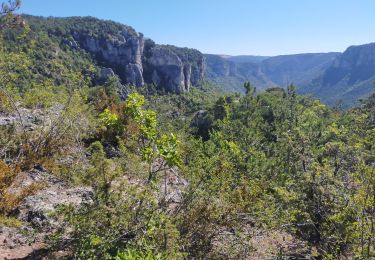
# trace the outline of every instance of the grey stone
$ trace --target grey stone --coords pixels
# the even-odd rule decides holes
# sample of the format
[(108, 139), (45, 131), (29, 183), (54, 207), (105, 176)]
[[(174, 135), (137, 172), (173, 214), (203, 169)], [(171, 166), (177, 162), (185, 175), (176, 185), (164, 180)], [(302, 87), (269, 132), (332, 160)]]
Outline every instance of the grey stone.
[(200, 110), (196, 112), (193, 118), (193, 122), (192, 122), (195, 127), (201, 127), (207, 124), (206, 120), (207, 120), (208, 113), (207, 110)]
[(120, 81), (118, 81), (117, 84), (117, 92), (121, 100), (126, 100), (128, 96), (128, 91), (126, 86), (122, 85)]
[(15, 214), (18, 219), (25, 222), (32, 223), (34, 226), (41, 227), (47, 226), (52, 224), (52, 221), (48, 215), (59, 207), (57, 206), (70, 204), (77, 207), (85, 203), (92, 203), (93, 191), (90, 187), (71, 187), (64, 182), (53, 176), (44, 170), (42, 170), (35, 168), (33, 170), (26, 172), (20, 173), (12, 185), (9, 189), (10, 193), (18, 194), (23, 189), (37, 183), (43, 183), (45, 187), (38, 191), (34, 194), (25, 198), (15, 211)]
[[(97, 81), (99, 84), (103, 84), (111, 77), (115, 77), (116, 75), (112, 68), (102, 68), (99, 75), (99, 80)], [(117, 92), (121, 100), (125, 100), (127, 98), (128, 92), (127, 87), (120, 83), (122, 82), (118, 79), (116, 85), (117, 83)]]
[[(184, 67), (182, 62), (180, 58), (176, 54), (169, 50), (164, 48), (157, 47), (152, 50), (152, 55), (148, 62), (153, 69), (153, 78), (159, 79), (158, 82), (152, 82), (155, 84), (163, 84), (165, 89), (171, 92), (178, 93), (184, 92), (185, 88), (185, 78), (183, 69)], [(154, 75), (157, 74), (157, 77)]]
[(189, 91), (191, 84), (191, 80), (192, 68), (191, 64), (185, 64), (183, 68), (184, 78), (184, 89), (185, 91)]
[(100, 79), (105, 81), (109, 78), (115, 76), (115, 75), (114, 71), (110, 68), (102, 68), (100, 72)]
[(88, 34), (75, 32), (73, 36), (80, 44), (83, 48), (90, 52), (95, 54), (109, 65), (120, 69), (119, 74), (124, 77), (123, 79), (126, 84), (133, 84), (137, 86), (143, 85), (143, 79), (142, 75), (143, 71), (142, 62), (142, 57), (144, 45), (143, 34), (132, 34), (125, 30), (116, 35), (115, 35), (110, 39), (94, 37)]
[(12, 214), (22, 221), (22, 227), (18, 228), (0, 226), (0, 258), (5, 257), (8, 259), (41, 259), (48, 251), (47, 241), (52, 233), (66, 224), (62, 220), (52, 219), (49, 214), (54, 211), (61, 205), (66, 205), (70, 204), (77, 208), (87, 203), (92, 203), (93, 191), (90, 187), (71, 187), (65, 182), (48, 173), (42, 166), (32, 170), (18, 174), (13, 184), (9, 189), (9, 192), (18, 194), (25, 188), (37, 183), (43, 183), (45, 187), (32, 195), (25, 198)]
[(94, 54), (119, 75), (125, 85), (129, 84), (137, 86), (142, 86), (145, 82), (144, 67), (147, 68), (147, 83), (151, 83), (170, 92), (179, 93), (189, 91), (190, 87), (198, 85), (203, 80), (205, 67), (205, 60), (203, 55), (199, 56), (192, 61), (179, 56), (180, 55), (167, 48), (159, 46), (155, 46), (147, 47), (147, 51), (145, 51), (145, 40), (143, 34), (131, 32), (125, 29), (116, 34), (111, 36), (111, 38), (95, 37), (87, 33), (79, 32), (72, 33), (75, 41), (79, 42), (81, 47), (89, 52)]
[(142, 72), (143, 74), (142, 67), (142, 66), (138, 64), (129, 64), (125, 66), (125, 73), (126, 77), (129, 82), (129, 83), (133, 84), (137, 86), (141, 86), (144, 84), (143, 79)]

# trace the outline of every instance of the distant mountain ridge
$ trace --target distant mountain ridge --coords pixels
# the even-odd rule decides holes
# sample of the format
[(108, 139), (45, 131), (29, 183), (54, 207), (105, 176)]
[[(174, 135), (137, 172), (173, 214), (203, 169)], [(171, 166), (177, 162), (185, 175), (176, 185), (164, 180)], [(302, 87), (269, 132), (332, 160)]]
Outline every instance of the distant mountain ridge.
[(320, 99), (331, 106), (339, 102), (343, 102), (345, 106), (350, 106), (356, 104), (358, 100), (366, 97), (371, 93), (375, 79), (375, 43), (361, 45), (349, 47), (345, 52), (313, 53), (273, 56), (275, 57), (257, 56), (228, 56), (208, 54), (205, 55), (207, 64), (207, 77), (225, 90), (243, 92), (242, 85), (244, 81), (250, 81), (259, 89), (265, 89), (270, 87), (279, 86), (284, 87), (290, 84), (296, 85), (299, 92), (303, 94), (310, 94)]
[(273, 82), (278, 85), (284, 86), (291, 83), (298, 85), (296, 86), (308, 84), (310, 82), (323, 71), (327, 68), (339, 53), (305, 53), (307, 54), (284, 55), (272, 57), (263, 61), (261, 64), (261, 69), (264, 74)]
[(249, 63), (247, 62), (257, 63), (269, 58), (271, 58), (271, 56), (264, 56), (246, 55), (238, 55), (236, 56), (226, 56), (225, 58), (228, 60), (240, 63)]
[(348, 47), (346, 51), (336, 57), (329, 67), (318, 77), (310, 84), (301, 88), (301, 93), (307, 94), (311, 94), (320, 98), (329, 104), (333, 104), (336, 102), (341, 101), (346, 104), (355, 104), (358, 99), (367, 97), (372, 92), (375, 79), (375, 43), (370, 43), (368, 44)]
[[(250, 58), (246, 61), (242, 56), (233, 56), (225, 57), (208, 54), (205, 55), (207, 64), (207, 77), (227, 90), (232, 91), (236, 91), (243, 92), (242, 86), (243, 82), (249, 80), (259, 89), (263, 89), (276, 86), (285, 86), (292, 83), (298, 86), (304, 86), (308, 84), (323, 73), (340, 53), (309, 53), (307, 54), (283, 55), (271, 57), (255, 58)], [(253, 57), (255, 56), (246, 56)]]

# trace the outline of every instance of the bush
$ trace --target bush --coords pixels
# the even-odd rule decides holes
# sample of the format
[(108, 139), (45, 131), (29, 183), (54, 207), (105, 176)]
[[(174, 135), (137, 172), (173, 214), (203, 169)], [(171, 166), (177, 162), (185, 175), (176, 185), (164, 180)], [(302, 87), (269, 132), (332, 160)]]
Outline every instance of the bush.
[[(17, 207), (22, 200), (28, 196), (34, 193), (42, 187), (42, 183), (35, 183), (25, 187), (12, 187), (14, 180), (17, 175), (18, 171), (17, 169), (13, 169), (8, 166), (2, 161), (0, 159), (0, 216), (2, 215), (3, 221), (8, 223), (16, 223), (10, 219), (7, 219), (4, 217)], [(13, 189), (21, 188), (18, 192), (10, 191), (11, 186)]]

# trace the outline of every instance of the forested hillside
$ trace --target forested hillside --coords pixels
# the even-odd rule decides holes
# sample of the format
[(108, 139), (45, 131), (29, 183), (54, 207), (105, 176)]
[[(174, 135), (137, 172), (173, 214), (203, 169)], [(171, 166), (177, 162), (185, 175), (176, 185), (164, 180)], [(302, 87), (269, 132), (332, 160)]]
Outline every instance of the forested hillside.
[(354, 104), (361, 98), (366, 98), (373, 89), (373, 83), (375, 79), (375, 43), (349, 47), (342, 55), (337, 56), (333, 63), (330, 66), (324, 73), (312, 81), (306, 88), (302, 89), (301, 93), (308, 93), (321, 98), (331, 105), (339, 101), (347, 105)]
[(281, 55), (272, 57), (234, 56), (212, 55), (206, 54), (207, 68), (207, 78), (226, 91), (237, 92), (244, 91), (241, 89), (244, 81), (250, 81), (262, 90), (272, 87), (279, 86), (284, 87), (291, 83), (297, 86), (297, 92), (301, 94), (311, 95), (319, 99), (323, 102), (331, 106), (340, 105), (346, 108), (359, 104), (358, 100), (366, 98), (372, 93), (372, 86), (375, 79), (375, 43), (356, 46), (352, 46), (342, 53), (333, 52), (329, 53), (314, 53), (287, 55)]
[[(307, 54), (283, 55), (273, 57), (251, 56), (232, 56), (210, 55), (205, 55), (207, 62), (207, 75), (208, 79), (216, 83), (227, 91), (234, 91), (243, 92), (242, 87), (244, 81), (250, 81), (257, 85), (258, 89), (264, 89), (277, 86), (285, 87), (289, 84), (293, 84), (306, 93), (311, 93), (308, 88), (309, 84), (323, 73), (332, 63), (339, 53), (309, 53)], [(325, 97), (317, 92), (313, 94), (325, 101)]]
[[(225, 94), (201, 80), (200, 69), (203, 65), (201, 53), (190, 49), (155, 45), (146, 39), (142, 56), (138, 55), (143, 37), (130, 28), (114, 23), (103, 22), (94, 18), (47, 19), (13, 16), (20, 3), (16, 1), (2, 7), (0, 25), (0, 254), (9, 259), (186, 259), (374, 259), (375, 250), (375, 93), (354, 108), (347, 110), (334, 109), (313, 98), (296, 94), (296, 87), (290, 85), (285, 89), (277, 87), (260, 92), (249, 81), (243, 84), (244, 94)], [(98, 39), (104, 51), (91, 49), (90, 39)], [(144, 84), (137, 84), (137, 70), (152, 72), (141, 75)], [(108, 53), (132, 53), (119, 60)], [(81, 36), (74, 38), (74, 31), (79, 31)], [(123, 38), (117, 35), (119, 29)]]

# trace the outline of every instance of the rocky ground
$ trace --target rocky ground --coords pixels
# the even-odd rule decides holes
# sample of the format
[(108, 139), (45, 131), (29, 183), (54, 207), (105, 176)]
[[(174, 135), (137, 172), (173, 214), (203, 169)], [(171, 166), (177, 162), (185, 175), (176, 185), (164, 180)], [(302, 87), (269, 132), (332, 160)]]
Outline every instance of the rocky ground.
[[(215, 242), (213, 252), (216, 252), (216, 255), (221, 255), (221, 252), (229, 252), (233, 255), (233, 259), (251, 259), (255, 260), (274, 259), (313, 259), (311, 256), (311, 250), (306, 243), (296, 238), (284, 231), (280, 230), (267, 231), (256, 228), (250, 225), (246, 225), (241, 231), (234, 233), (235, 232), (225, 231), (220, 233)], [(222, 259), (227, 258), (227, 255), (222, 254)]]
[(33, 170), (19, 174), (9, 191), (18, 194), (20, 190), (36, 183), (41, 183), (44, 187), (34, 194), (24, 199), (20, 205), (15, 209), (12, 215), (22, 223), (22, 226), (17, 228), (5, 227), (0, 227), (0, 259), (31, 259), (36, 258), (46, 251), (47, 247), (48, 238), (62, 223), (57, 222), (50, 217), (50, 214), (61, 205), (71, 204), (78, 207), (84, 203), (90, 203), (92, 200), (93, 192), (91, 188), (87, 187), (71, 187), (66, 183), (56, 178), (43, 169), (33, 169)]
[[(22, 172), (17, 178), (10, 190), (15, 193), (28, 186), (37, 183), (42, 183), (43, 188), (32, 195), (24, 199), (12, 214), (16, 218), (22, 223), (21, 227), (10, 227), (0, 226), (0, 259), (43, 259), (47, 252), (51, 234), (65, 224), (50, 216), (60, 206), (69, 204), (79, 207), (85, 203), (91, 203), (94, 194), (90, 187), (73, 187), (52, 175), (42, 168)], [(214, 256), (219, 256), (221, 251), (225, 255), (229, 252), (244, 259), (276, 259), (280, 255), (288, 255), (290, 259), (302, 259), (301, 256), (310, 254), (307, 244), (280, 230), (270, 231), (259, 230), (251, 224), (236, 232), (224, 229), (217, 235), (212, 252)], [(168, 170), (166, 177), (166, 182), (162, 184), (158, 195), (159, 199), (167, 198), (171, 211), (183, 201), (183, 191), (189, 184), (174, 170)], [(66, 252), (54, 252), (53, 258), (59, 258), (66, 256)], [(131, 185), (139, 184), (137, 180), (132, 179), (127, 182)]]

